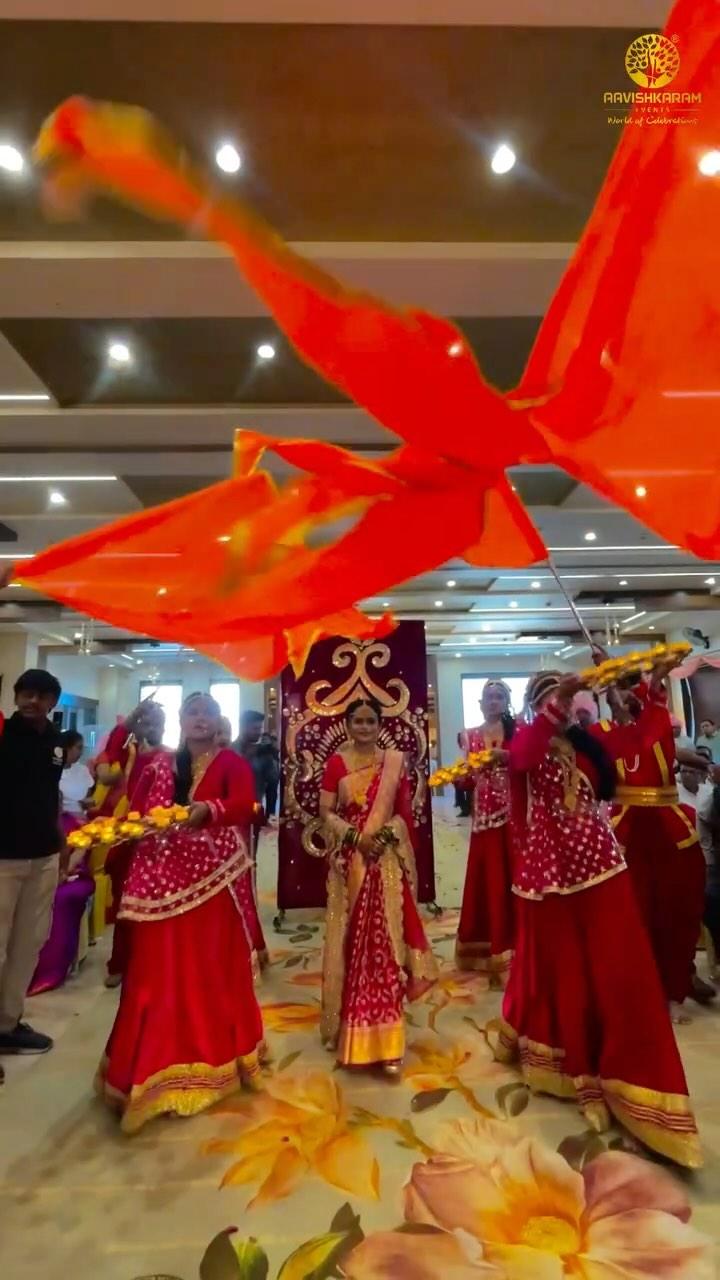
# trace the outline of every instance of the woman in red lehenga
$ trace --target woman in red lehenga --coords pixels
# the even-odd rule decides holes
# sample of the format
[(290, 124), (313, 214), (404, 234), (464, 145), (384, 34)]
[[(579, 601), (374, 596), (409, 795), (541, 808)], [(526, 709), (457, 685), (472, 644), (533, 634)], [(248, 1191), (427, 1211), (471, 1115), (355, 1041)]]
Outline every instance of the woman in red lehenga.
[(576, 1100), (590, 1127), (604, 1132), (614, 1118), (644, 1144), (683, 1166), (698, 1167), (703, 1161), (684, 1074), (663, 992), (626, 864), (609, 823), (601, 816), (598, 801), (612, 797), (614, 766), (599, 742), (577, 726), (567, 727), (577, 679), (543, 671), (529, 681), (527, 699), (535, 720), (517, 732), (511, 745), (511, 779), (513, 787), (513, 830), (517, 841), (513, 892), (518, 896), (516, 948), (505, 997), (498, 1057), (507, 1062), (519, 1057), (524, 1078), (533, 1090)]
[(203, 1110), (246, 1083), (257, 1085), (263, 1036), (261, 1015), (254, 993), (251, 951), (238, 887), (250, 868), (249, 833), (256, 800), (250, 767), (231, 750), (218, 750), (215, 741), (220, 710), (212, 698), (195, 693), (184, 702), (181, 717), (184, 745), (178, 753), (174, 770), (170, 756), (160, 756), (143, 777), (144, 795), (139, 798), (141, 812), (175, 803), (190, 803), (189, 822), (143, 839), (135, 848), (120, 909), (120, 919), (131, 921), (132, 943), (118, 1011), (98, 1077), (99, 1091), (122, 1112), (122, 1129), (132, 1133), (157, 1114), (190, 1115)]
[(346, 713), (349, 744), (328, 761), (322, 783), (320, 810), (329, 847), (328, 898), (324, 955), (321, 1034), (326, 1045), (336, 1051), (338, 1063), (344, 1066), (381, 1065), (388, 1074), (398, 1074), (405, 1047), (404, 999), (416, 1000), (433, 985), (437, 969), (417, 908), (412, 808), (402, 752), (378, 748), (382, 712), (379, 704), (369, 698), (351, 703)]
[[(165, 725), (165, 715), (162, 706), (149, 697), (142, 701), (125, 721), (115, 726), (95, 763), (97, 782), (90, 809), (90, 817), (106, 816), (123, 817), (132, 809), (137, 808), (136, 791), (138, 795), (145, 770), (151, 766), (159, 754), (166, 751), (162, 744)], [(110, 881), (113, 896), (107, 921), (114, 924), (112, 950), (107, 966), (105, 985), (111, 989), (121, 984), (128, 962), (130, 932), (128, 923), (118, 919), (118, 912), (132, 855), (132, 845), (125, 840), (108, 849), (103, 868)]]
[(456, 963), (461, 970), (481, 970), (489, 974), (491, 987), (503, 987), (511, 959), (514, 937), (514, 907), (512, 891), (512, 864), (510, 822), (509, 744), (514, 732), (515, 722), (510, 712), (510, 690), (502, 681), (488, 680), (484, 687), (481, 700), (484, 723), (461, 734), (461, 742), (466, 755), (492, 749), (494, 756), (493, 763), (474, 773), (472, 808), (472, 830), (456, 949)]

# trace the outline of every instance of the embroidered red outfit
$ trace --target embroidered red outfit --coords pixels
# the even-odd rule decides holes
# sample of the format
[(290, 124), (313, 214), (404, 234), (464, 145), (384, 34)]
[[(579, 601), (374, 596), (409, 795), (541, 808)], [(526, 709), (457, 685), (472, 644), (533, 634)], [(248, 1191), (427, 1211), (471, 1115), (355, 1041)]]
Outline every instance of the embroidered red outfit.
[(530, 726), (519, 728), (512, 742), (513, 832), (517, 842), (514, 887), (518, 900), (516, 948), (505, 997), (498, 1057), (505, 1061), (519, 1058), (523, 1075), (533, 1090), (575, 1099), (594, 1128), (607, 1128), (610, 1114), (647, 1145), (683, 1165), (696, 1168), (701, 1162), (697, 1131), (669, 1015), (622, 853), (594, 798), (598, 777), (591, 761), (574, 750), (564, 734), (564, 713), (558, 704), (549, 701)]
[[(405, 1041), (404, 998), (415, 999), (429, 989), (436, 977), (436, 965), (417, 909), (410, 795), (401, 751), (385, 750), (366, 766), (354, 769), (340, 752), (329, 759), (322, 782), (323, 797), (332, 807), (325, 820), (331, 848), (328, 873), (328, 900), (323, 968), (323, 1003), (321, 1033), (326, 1044), (337, 1047), (337, 1061), (343, 1065), (365, 1065), (396, 1062), (403, 1057)], [(367, 858), (354, 845), (354, 834), (376, 834), (384, 828), (390, 829), (395, 839), (377, 859)]]
[[(495, 979), (502, 981), (511, 960), (514, 935), (514, 906), (512, 896), (512, 849), (510, 823), (510, 779), (507, 765), (500, 763), (481, 769), (475, 774), (472, 803), (472, 829), (456, 949), (456, 961), (459, 968), (488, 971)], [(488, 741), (482, 728), (472, 728), (462, 735), (461, 740), (466, 754), (482, 751), (495, 744)]]
[[(132, 922), (132, 945), (120, 1003), (98, 1079), (99, 1091), (123, 1112), (122, 1129), (132, 1133), (153, 1116), (161, 1113), (194, 1114), (229, 1094), (258, 1072), (258, 1053), (263, 1037), (260, 1011), (254, 993), (250, 943), (243, 913), (243, 883), (252, 867), (247, 841), (256, 797), (250, 767), (229, 749), (216, 754), (194, 786), (190, 798), (209, 804), (210, 820), (198, 830), (180, 827), (146, 838), (135, 847), (120, 908), (120, 919)], [(146, 791), (140, 811), (174, 802), (175, 781), (169, 757), (162, 757), (145, 773)]]
[(680, 804), (675, 779), (675, 751), (674, 734), (664, 691), (642, 683), (633, 691), (644, 705), (636, 721), (628, 725), (602, 723), (593, 729), (615, 760), (619, 784), (611, 817), (616, 835), (623, 848), (632, 879), (640, 911), (647, 928), (667, 999), (681, 1004), (691, 991), (694, 957), (702, 926), (705, 892), (705, 864), (692, 809)]
[[(98, 783), (93, 796), (94, 805), (90, 816), (109, 816), (124, 817), (128, 812), (137, 808), (143, 794), (142, 779), (159, 755), (167, 753), (163, 746), (141, 750), (135, 735), (125, 724), (119, 724), (111, 731), (104, 749), (96, 763), (111, 768), (115, 781), (108, 786)], [(126, 841), (108, 848), (103, 869), (111, 881), (112, 898), (107, 917), (109, 923), (114, 923), (112, 948), (107, 967), (108, 976), (121, 976), (126, 972), (129, 956), (130, 934), (128, 924), (117, 918), (133, 851), (132, 845)]]

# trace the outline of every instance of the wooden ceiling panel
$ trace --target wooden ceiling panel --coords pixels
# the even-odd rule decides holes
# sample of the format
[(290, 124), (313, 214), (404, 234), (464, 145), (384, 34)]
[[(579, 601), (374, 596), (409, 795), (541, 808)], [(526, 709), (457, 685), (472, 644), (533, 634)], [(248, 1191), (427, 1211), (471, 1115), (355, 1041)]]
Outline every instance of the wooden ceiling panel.
[[(68, 95), (77, 93), (147, 106), (203, 157), (212, 157), (218, 139), (233, 138), (246, 158), (242, 176), (233, 180), (289, 238), (304, 240), (409, 240), (430, 241), (515, 240), (567, 241), (576, 239), (599, 187), (617, 138), (602, 106), (603, 90), (625, 87), (626, 30), (592, 28), (283, 26), (98, 22), (7, 22), (3, 23), (3, 133), (27, 150), (44, 116)], [(35, 239), (74, 234), (66, 225), (49, 228), (42, 215), (33, 181), (0, 182), (0, 239)], [(155, 238), (176, 233), (103, 202), (75, 231), (78, 238)], [(502, 138), (514, 142), (523, 163), (501, 181), (488, 172), (488, 151)]]
[[(214, 405), (218, 404), (283, 405), (317, 405), (343, 403), (343, 397), (298, 358), (270, 321), (260, 318), (210, 318), (117, 321), (111, 320), (13, 319), (0, 322), (0, 331), (62, 407), (89, 405)], [(535, 317), (473, 317), (459, 321), (488, 379), (503, 390), (512, 387), (519, 379), (540, 321)], [(132, 364), (118, 370), (107, 367), (106, 348), (114, 338), (126, 342), (133, 353)], [(256, 355), (258, 344), (272, 342), (277, 354), (274, 360), (262, 361)]]

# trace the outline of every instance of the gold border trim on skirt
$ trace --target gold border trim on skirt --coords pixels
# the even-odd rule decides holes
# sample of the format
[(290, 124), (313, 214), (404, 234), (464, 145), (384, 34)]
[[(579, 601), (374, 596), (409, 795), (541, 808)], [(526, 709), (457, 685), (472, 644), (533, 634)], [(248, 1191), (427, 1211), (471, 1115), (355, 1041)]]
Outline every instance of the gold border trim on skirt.
[(260, 1070), (260, 1056), (265, 1046), (259, 1045), (256, 1051), (219, 1066), (204, 1063), (174, 1064), (154, 1074), (141, 1084), (133, 1086), (128, 1095), (109, 1084), (106, 1077), (108, 1058), (103, 1056), (95, 1080), (95, 1091), (114, 1109), (122, 1113), (121, 1128), (125, 1133), (134, 1134), (148, 1121), (162, 1114), (172, 1114), (183, 1117), (188, 1117), (202, 1112), (257, 1078)]
[(562, 1071), (565, 1052), (522, 1037), (503, 1019), (499, 1019), (499, 1039), (494, 1051), (497, 1060), (509, 1066), (519, 1060), (522, 1077), (534, 1093), (543, 1093), (563, 1099), (573, 1099), (592, 1124), (599, 1108), (605, 1107), (619, 1123), (648, 1147), (682, 1166), (693, 1169), (703, 1167), (703, 1158), (696, 1124), (688, 1095), (661, 1092), (618, 1080), (584, 1076), (573, 1078)]
[(340, 1064), (346, 1066), (367, 1066), (378, 1063), (401, 1061), (405, 1048), (405, 1027), (404, 1019), (399, 1022), (372, 1027), (353, 1026), (344, 1023), (341, 1027), (337, 1050), (337, 1059)]

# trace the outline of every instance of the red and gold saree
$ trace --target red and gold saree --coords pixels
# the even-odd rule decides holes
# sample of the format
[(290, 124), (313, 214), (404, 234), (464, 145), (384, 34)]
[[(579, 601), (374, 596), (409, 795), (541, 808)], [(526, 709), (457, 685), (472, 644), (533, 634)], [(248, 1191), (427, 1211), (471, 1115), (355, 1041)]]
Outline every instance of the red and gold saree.
[[(397, 1062), (403, 1057), (405, 1041), (403, 1002), (423, 995), (435, 981), (436, 966), (417, 908), (410, 794), (401, 751), (385, 750), (363, 767), (353, 767), (349, 754), (338, 752), (329, 759), (322, 782), (321, 807), (329, 849), (328, 896), (324, 958), (321, 1033), (326, 1044), (336, 1049), (338, 1063), (348, 1067)], [(377, 835), (382, 831), (392, 836), (380, 856), (364, 855), (353, 843), (356, 834)]]

